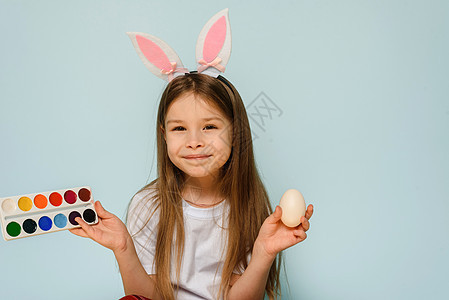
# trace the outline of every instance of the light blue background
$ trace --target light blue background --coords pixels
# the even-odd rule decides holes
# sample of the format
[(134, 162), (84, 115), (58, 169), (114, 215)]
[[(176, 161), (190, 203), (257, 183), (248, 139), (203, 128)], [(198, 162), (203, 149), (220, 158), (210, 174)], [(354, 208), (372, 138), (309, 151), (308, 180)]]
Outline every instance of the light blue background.
[[(165, 84), (143, 66), (125, 32), (142, 31), (161, 37), (175, 49), (187, 67), (193, 70), (196, 38), (205, 21), (223, 8), (229, 6), (234, 48), (225, 75), (238, 88), (247, 106), (263, 91), (283, 112), (266, 120), (263, 130), (253, 125), (257, 163), (274, 206), (287, 188), (298, 188), (316, 209), (306, 242), (284, 252), (291, 294), (284, 283), (284, 299), (448, 299), (449, 257), (449, 35), (449, 2), (445, 1), (245, 1), (5, 1), (0, 2), (0, 197), (88, 185), (107, 209), (122, 217), (133, 194), (155, 176), (155, 119), (157, 103)], [(90, 241), (65, 231), (8, 242), (0, 241), (0, 299), (117, 299), (123, 295), (120, 276), (112, 252)]]

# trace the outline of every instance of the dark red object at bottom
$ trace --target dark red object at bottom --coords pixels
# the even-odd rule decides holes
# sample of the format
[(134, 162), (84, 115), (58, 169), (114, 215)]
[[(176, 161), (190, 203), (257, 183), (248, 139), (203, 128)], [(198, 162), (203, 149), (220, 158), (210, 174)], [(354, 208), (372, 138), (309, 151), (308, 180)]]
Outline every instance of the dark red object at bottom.
[(118, 300), (152, 300), (150, 299), (142, 296), (134, 295), (127, 295), (123, 297)]

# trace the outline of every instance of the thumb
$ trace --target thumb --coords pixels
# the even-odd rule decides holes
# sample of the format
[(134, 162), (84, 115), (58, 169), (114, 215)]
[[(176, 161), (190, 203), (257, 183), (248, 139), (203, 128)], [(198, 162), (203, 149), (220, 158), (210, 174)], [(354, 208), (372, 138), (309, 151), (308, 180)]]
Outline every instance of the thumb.
[(280, 206), (276, 206), (275, 210), (269, 217), (269, 222), (272, 223), (276, 223), (281, 219), (282, 215), (282, 208)]
[(105, 208), (101, 205), (100, 201), (96, 201), (94, 205), (95, 205), (95, 208), (99, 217), (103, 219), (106, 218), (110, 218), (114, 216), (113, 214), (104, 209)]

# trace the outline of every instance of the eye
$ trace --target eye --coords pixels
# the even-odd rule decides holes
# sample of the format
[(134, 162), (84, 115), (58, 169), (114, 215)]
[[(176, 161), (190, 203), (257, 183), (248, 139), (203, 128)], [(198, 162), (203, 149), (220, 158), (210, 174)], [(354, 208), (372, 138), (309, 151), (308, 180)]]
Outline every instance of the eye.
[(218, 128), (214, 125), (206, 125), (205, 128), (207, 130), (213, 129), (217, 129)]
[(181, 131), (185, 129), (184, 127), (180, 126), (173, 128), (172, 131)]

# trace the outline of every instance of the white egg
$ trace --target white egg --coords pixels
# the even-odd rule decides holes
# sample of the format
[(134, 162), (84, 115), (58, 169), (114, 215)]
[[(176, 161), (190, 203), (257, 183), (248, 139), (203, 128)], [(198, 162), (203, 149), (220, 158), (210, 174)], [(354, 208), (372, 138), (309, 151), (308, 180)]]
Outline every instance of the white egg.
[(301, 222), (300, 221), (301, 216), (305, 216), (306, 206), (305, 201), (301, 193), (297, 190), (293, 189), (288, 189), (283, 195), (280, 201), (279, 205), (282, 209), (282, 215), (281, 219), (284, 224), (289, 227), (294, 227), (298, 226)]

